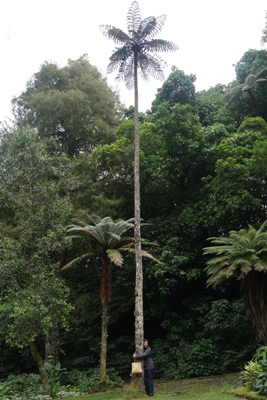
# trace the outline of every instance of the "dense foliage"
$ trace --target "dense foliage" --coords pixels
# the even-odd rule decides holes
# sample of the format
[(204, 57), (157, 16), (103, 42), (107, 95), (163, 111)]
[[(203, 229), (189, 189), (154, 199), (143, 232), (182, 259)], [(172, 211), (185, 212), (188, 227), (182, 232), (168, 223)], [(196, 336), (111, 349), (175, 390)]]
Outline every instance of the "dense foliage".
[[(3, 379), (10, 373), (36, 372), (50, 360), (54, 366), (60, 360), (61, 366), (69, 371), (85, 371), (99, 366), (101, 318), (102, 311), (99, 295), (100, 254), (90, 248), (90, 256), (79, 260), (78, 267), (62, 272), (62, 267), (79, 255), (89, 252), (85, 241), (76, 242), (66, 235), (66, 227), (76, 221), (86, 221), (89, 215), (128, 220), (134, 215), (134, 122), (131, 108), (121, 114), (118, 100), (95, 67), (91, 66), (85, 56), (61, 69), (46, 62), (28, 83), (25, 91), (13, 101), (16, 126), (3, 129), (0, 147), (0, 256), (1, 294), (0, 300), (1, 340), (0, 374)], [(206, 288), (207, 275), (205, 269), (209, 254), (202, 254), (209, 238), (226, 238), (228, 232), (259, 228), (266, 221), (267, 175), (267, 84), (265, 74), (267, 51), (248, 50), (236, 65), (236, 80), (227, 86), (219, 85), (198, 93), (194, 88), (195, 76), (186, 74), (175, 67), (156, 95), (150, 111), (140, 117), (140, 167), (142, 227), (142, 236), (151, 240), (148, 249), (161, 263), (144, 259), (144, 308), (145, 336), (150, 339), (157, 377), (176, 378), (224, 373), (240, 370), (251, 357), (257, 345), (256, 333), (242, 301), (239, 281), (227, 279), (224, 287)], [(135, 268), (132, 254), (128, 254), (121, 267), (113, 270), (112, 297), (108, 303), (109, 332), (106, 365), (113, 368), (123, 377), (128, 377), (134, 345)], [(33, 342), (40, 356), (30, 347)], [(31, 361), (29, 347), (37, 365)]]

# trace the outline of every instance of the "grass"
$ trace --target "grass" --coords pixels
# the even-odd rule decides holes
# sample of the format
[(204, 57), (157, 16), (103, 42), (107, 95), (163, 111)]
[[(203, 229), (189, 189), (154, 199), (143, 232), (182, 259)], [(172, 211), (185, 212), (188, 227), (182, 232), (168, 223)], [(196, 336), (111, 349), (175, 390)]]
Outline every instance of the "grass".
[[(229, 400), (237, 398), (234, 394), (230, 394), (227, 390), (234, 388), (236, 384), (239, 374), (231, 374), (216, 376), (204, 377), (187, 379), (173, 380), (169, 381), (155, 380), (155, 394), (154, 399), (161, 400), (219, 400)], [(109, 391), (86, 395), (81, 397), (72, 397), (64, 400), (128, 400), (135, 399), (127, 394), (128, 385), (125, 385), (125, 387), (121, 389), (109, 390)]]

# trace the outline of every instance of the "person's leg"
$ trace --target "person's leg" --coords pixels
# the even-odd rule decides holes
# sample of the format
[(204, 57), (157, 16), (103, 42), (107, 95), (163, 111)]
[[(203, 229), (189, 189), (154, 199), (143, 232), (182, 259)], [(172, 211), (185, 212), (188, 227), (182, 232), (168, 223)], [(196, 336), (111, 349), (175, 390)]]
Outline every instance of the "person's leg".
[(144, 381), (145, 391), (147, 395), (149, 395), (149, 391), (148, 380), (148, 371), (150, 370), (144, 370)]
[(146, 392), (149, 396), (154, 396), (154, 386), (153, 381), (154, 369), (150, 369), (146, 370), (147, 379), (148, 393)]

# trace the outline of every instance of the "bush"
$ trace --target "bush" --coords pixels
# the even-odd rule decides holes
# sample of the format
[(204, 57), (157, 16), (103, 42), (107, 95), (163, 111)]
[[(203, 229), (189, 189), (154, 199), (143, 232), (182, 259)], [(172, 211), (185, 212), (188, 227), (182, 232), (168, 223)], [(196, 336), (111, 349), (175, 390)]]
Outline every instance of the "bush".
[(218, 357), (216, 346), (208, 339), (202, 339), (191, 343), (182, 340), (177, 348), (169, 349), (163, 353), (157, 351), (157, 355), (154, 357), (156, 373), (167, 379), (175, 379), (198, 376), (202, 376), (222, 373), (221, 361), (219, 355)]
[(260, 346), (257, 350), (251, 361), (246, 364), (244, 370), (241, 375), (245, 383), (245, 385), (263, 395), (267, 395), (267, 346)]
[[(10, 375), (5, 381), (0, 382), (0, 400), (47, 400), (55, 397), (59, 398), (80, 396), (84, 393), (88, 393), (98, 391), (100, 387), (99, 376), (99, 369), (92, 369), (84, 371), (75, 370), (67, 371), (60, 366), (60, 364), (54, 365), (46, 362), (46, 368), (48, 373), (51, 393), (51, 397), (41, 395), (41, 385), (40, 376), (35, 374)], [(107, 370), (107, 377), (106, 388), (114, 388), (121, 387), (123, 383), (116, 370), (111, 368)]]
[(23, 399), (27, 400), (31, 399), (36, 399), (36, 397), (41, 391), (41, 385), (40, 376), (36, 374), (29, 374), (13, 375), (13, 374), (8, 376), (6, 380), (0, 383), (0, 398), (4, 400), (6, 399), (11, 400), (16, 399), (18, 400)]
[[(97, 391), (100, 387), (99, 369), (94, 369), (82, 370), (74, 369), (63, 374), (62, 377), (61, 383), (65, 385), (69, 385), (72, 387), (74, 387), (80, 391), (88, 393)], [(109, 388), (122, 387), (123, 381), (120, 377), (117, 372), (114, 368), (108, 368), (107, 371), (106, 387)]]

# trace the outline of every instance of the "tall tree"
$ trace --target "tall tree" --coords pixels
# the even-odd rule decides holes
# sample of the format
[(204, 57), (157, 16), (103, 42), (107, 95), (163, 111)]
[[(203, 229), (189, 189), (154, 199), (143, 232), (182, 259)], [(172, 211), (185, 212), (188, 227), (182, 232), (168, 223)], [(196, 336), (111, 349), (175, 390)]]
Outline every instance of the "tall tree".
[(56, 152), (64, 152), (71, 156), (89, 152), (98, 144), (111, 143), (114, 138), (114, 127), (118, 124), (120, 106), (116, 95), (108, 86), (106, 81), (97, 69), (89, 63), (88, 58), (85, 54), (77, 60), (69, 60), (65, 67), (60, 68), (54, 63), (45, 63), (41, 66), (40, 71), (34, 74), (28, 82), (25, 91), (13, 99), (13, 111), (16, 121), (19, 126), (29, 125), (37, 130), (41, 138), (52, 138), (56, 146)]
[(266, 291), (267, 277), (266, 273), (267, 269), (267, 221), (265, 221), (258, 230), (251, 226), (246, 229), (242, 229), (238, 231), (230, 231), (228, 237), (212, 237), (208, 239), (213, 246), (204, 248), (204, 255), (211, 257), (207, 262), (206, 271), (209, 277), (207, 281), (208, 285), (217, 286), (221, 284), (230, 278), (235, 278), (242, 281), (243, 292), (246, 311), (252, 322), (256, 330), (258, 338), (263, 341), (266, 346), (267, 342), (267, 298)]
[(48, 338), (52, 331), (58, 330), (60, 326), (66, 326), (66, 319), (71, 309), (68, 300), (69, 292), (62, 279), (56, 276), (62, 255), (67, 246), (64, 227), (71, 213), (71, 207), (68, 200), (59, 196), (58, 189), (58, 172), (52, 158), (46, 153), (44, 144), (39, 140), (36, 132), (28, 127), (23, 129), (5, 135), (0, 146), (0, 265), (1, 283), (1, 299), (0, 314), (1, 322), (0, 333), (6, 342), (17, 347), (29, 347), (32, 355), (37, 364), (42, 381), (42, 385), (44, 394), (49, 394), (48, 378), (42, 356), (43, 351), (39, 351), (37, 344), (41, 339)]
[(141, 248), (141, 230), (140, 226), (141, 216), (139, 164), (140, 166), (139, 154), (140, 150), (139, 135), (138, 104), (138, 70), (142, 77), (146, 79), (150, 73), (155, 78), (164, 79), (163, 68), (165, 64), (161, 58), (155, 53), (173, 51), (177, 50), (177, 46), (173, 43), (165, 40), (153, 38), (161, 31), (166, 19), (165, 14), (158, 17), (151, 16), (142, 20), (139, 6), (137, 1), (133, 1), (131, 4), (127, 14), (127, 34), (120, 29), (109, 25), (101, 25), (100, 28), (104, 35), (121, 46), (115, 49), (110, 58), (110, 63), (108, 66), (108, 73), (118, 70), (118, 74), (117, 79), (122, 79), (125, 83), (127, 88), (131, 89), (134, 88), (134, 98), (135, 144), (134, 167), (134, 227), (135, 247), (136, 269), (136, 281), (135, 320), (135, 343), (137, 352), (141, 352), (143, 348), (144, 329), (143, 314), (143, 274)]

